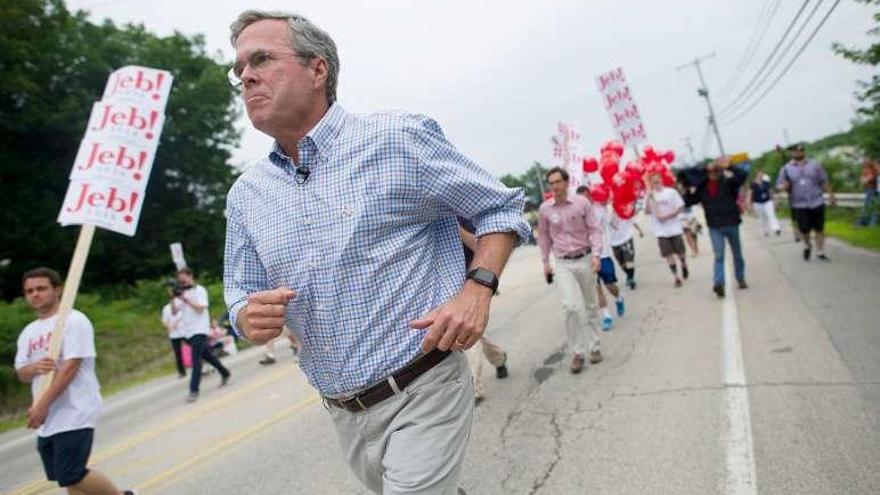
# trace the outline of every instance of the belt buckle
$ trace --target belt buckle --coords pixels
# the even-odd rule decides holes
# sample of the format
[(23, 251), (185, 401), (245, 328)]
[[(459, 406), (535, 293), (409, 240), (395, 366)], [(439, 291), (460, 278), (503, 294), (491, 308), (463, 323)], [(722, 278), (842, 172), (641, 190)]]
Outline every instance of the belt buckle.
[(361, 400), (359, 394), (344, 400), (338, 400), (339, 404), (343, 406), (343, 408), (352, 412), (357, 412), (354, 406), (350, 406), (350, 404), (355, 404), (362, 410), (366, 410), (367, 408)]

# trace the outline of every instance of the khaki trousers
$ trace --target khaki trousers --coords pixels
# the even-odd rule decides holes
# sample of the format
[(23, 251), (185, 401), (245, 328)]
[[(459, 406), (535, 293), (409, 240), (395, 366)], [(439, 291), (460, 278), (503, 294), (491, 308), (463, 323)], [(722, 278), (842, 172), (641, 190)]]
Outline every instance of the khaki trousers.
[(482, 373), (484, 361), (483, 356), (492, 366), (496, 368), (504, 364), (506, 360), (506, 354), (503, 349), (489, 340), (483, 337), (473, 346), (466, 352), (470, 365), (473, 376), (475, 397), (480, 398), (484, 398), (484, 392), (482, 378)]
[(591, 352), (600, 350), (600, 333), (599, 316), (596, 303), (596, 274), (590, 269), (588, 256), (574, 260), (556, 259), (554, 283), (557, 288), (565, 316), (566, 331), (568, 348), (572, 353), (583, 355), (587, 350)]
[(335, 426), (345, 459), (359, 480), (373, 492), (388, 495), (406, 494), (435, 495), (456, 495), (463, 461), (473, 419), (474, 395), (471, 374), (463, 353), (454, 352), (440, 363), (419, 377), (402, 391), (364, 411), (354, 412), (327, 406)]

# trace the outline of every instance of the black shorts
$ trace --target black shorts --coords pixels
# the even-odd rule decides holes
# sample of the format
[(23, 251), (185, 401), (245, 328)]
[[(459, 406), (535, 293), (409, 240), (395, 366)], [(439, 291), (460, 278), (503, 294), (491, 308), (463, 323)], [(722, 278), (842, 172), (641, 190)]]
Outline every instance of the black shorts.
[(658, 237), (657, 240), (661, 255), (663, 258), (676, 254), (681, 256), (685, 256), (685, 247), (682, 235), (675, 235), (677, 236), (665, 237)]
[(58, 433), (47, 437), (38, 437), (37, 448), (41, 458), (47, 478), (51, 481), (57, 481), (61, 488), (79, 483), (89, 472), (86, 467), (91, 450), (94, 430), (89, 428)]
[(824, 205), (814, 208), (794, 208), (792, 211), (792, 215), (797, 225), (800, 232), (807, 233), (811, 231), (822, 232), (824, 231), (825, 216), (825, 206)]
[(632, 238), (620, 245), (612, 247), (614, 255), (621, 267), (626, 269), (626, 264), (634, 262), (634, 246), (633, 239)]

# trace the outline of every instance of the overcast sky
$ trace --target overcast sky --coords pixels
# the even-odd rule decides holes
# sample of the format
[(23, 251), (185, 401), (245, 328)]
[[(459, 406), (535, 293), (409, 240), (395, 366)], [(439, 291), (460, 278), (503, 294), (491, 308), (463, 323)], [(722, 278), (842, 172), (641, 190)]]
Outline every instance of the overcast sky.
[[(698, 78), (692, 67), (677, 72), (676, 67), (705, 54), (717, 53), (702, 66), (717, 110), (736, 95), (761, 65), (803, 2), (799, 0), (783, 0), (766, 34), (738, 84), (724, 91), (741, 59), (766, 3), (774, 0), (608, 0), (533, 2), (440, 0), (302, 1), (174, 0), (68, 0), (68, 8), (90, 10), (94, 22), (108, 17), (118, 23), (141, 23), (160, 36), (172, 33), (203, 34), (210, 49), (225, 63), (234, 59), (228, 40), (228, 26), (238, 13), (248, 8), (279, 9), (300, 13), (329, 32), (338, 45), (341, 61), (339, 101), (350, 113), (395, 109), (427, 114), (438, 120), (450, 139), (463, 151), (496, 175), (522, 173), (535, 161), (553, 164), (550, 140), (558, 121), (575, 122), (581, 132), (581, 149), (589, 154), (614, 135), (594, 82), (597, 74), (623, 66), (653, 146), (675, 149), (680, 157), (687, 155), (684, 138), (690, 137), (697, 153), (717, 154), (714, 138), (708, 140), (705, 102), (697, 96)], [(853, 95), (858, 79), (868, 79), (874, 70), (855, 65), (830, 51), (834, 40), (858, 47), (869, 45), (872, 9), (852, 0), (843, 0), (814, 40), (769, 96), (746, 117), (721, 129), (727, 151), (761, 152), (784, 140), (784, 130), (792, 141), (810, 140), (848, 129), (858, 103)], [(235, 163), (246, 163), (266, 153), (271, 140), (252, 128), (244, 117), (242, 144), (234, 154)], [(824, 2), (800, 39), (804, 40), (834, 0), (812, 0), (806, 12), (818, 1)], [(718, 118), (722, 123), (735, 114), (734, 110)]]

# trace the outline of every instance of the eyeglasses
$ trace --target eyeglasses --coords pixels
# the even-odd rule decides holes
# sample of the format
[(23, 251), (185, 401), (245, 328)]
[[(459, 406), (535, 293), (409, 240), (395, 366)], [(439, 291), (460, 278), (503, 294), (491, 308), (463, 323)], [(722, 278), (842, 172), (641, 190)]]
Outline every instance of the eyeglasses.
[(229, 81), (232, 86), (237, 88), (242, 85), (242, 81), (241, 77), (246, 66), (259, 73), (268, 68), (272, 61), (278, 60), (281, 55), (287, 55), (302, 59), (310, 59), (295, 52), (283, 52), (273, 53), (262, 50), (257, 50), (248, 57), (246, 62), (236, 61), (228, 71), (227, 76)]

